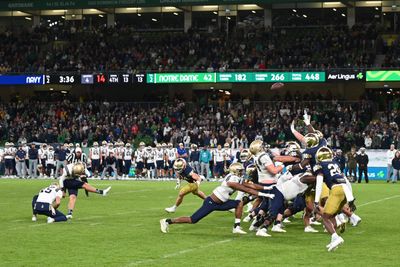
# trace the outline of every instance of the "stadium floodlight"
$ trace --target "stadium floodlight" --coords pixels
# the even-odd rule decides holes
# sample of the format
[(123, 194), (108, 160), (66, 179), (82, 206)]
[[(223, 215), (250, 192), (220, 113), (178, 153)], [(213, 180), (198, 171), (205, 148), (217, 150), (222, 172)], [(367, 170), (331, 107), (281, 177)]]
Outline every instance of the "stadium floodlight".
[(180, 15), (176, 12), (172, 13), (176, 16)]
[(157, 22), (157, 19), (153, 18), (152, 19), (153, 22)]
[(139, 7), (130, 7), (128, 8), (125, 9), (129, 11), (134, 11), (141, 10), (141, 8)]
[(305, 14), (302, 15), (304, 16), (302, 17), (307, 18), (307, 15)]
[(27, 20), (31, 21), (33, 19), (29, 17), (25, 17), (25, 20)]
[(340, 2), (324, 2), (324, 5), (339, 5), (342, 3)]
[(295, 13), (297, 13), (297, 10), (295, 9), (291, 10)]
[(101, 14), (98, 14), (100, 15), (98, 16), (103, 18), (105, 16)]
[(338, 10), (336, 8), (332, 8), (334, 9), (332, 10), (336, 12)]
[(252, 10), (252, 13), (255, 14), (257, 12), (254, 10)]
[(382, 4), (382, 1), (366, 1), (366, 4)]
[(212, 13), (216, 15), (219, 13), (215, 11)]
[(346, 15), (344, 13), (340, 14), (344, 17), (346, 17)]

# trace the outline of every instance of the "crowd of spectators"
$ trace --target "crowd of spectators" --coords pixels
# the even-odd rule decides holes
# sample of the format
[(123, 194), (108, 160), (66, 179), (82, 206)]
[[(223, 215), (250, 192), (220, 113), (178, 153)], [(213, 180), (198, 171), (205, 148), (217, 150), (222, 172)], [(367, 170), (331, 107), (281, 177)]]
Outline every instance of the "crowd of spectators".
[(60, 23), (50, 28), (46, 27), (27, 29), (23, 28), (0, 33), (0, 73), (13, 72), (34, 72), (39, 73), (61, 71), (93, 72), (98, 71), (123, 71), (130, 72), (151, 70), (156, 71), (226, 71), (234, 69), (317, 69), (340, 68), (356, 68), (372, 66), (375, 59), (376, 42), (379, 32), (379, 26), (372, 24), (355, 25), (350, 29), (346, 26), (307, 28), (240, 28), (229, 36), (222, 32), (202, 32), (191, 30), (187, 33), (137, 32), (133, 27), (125, 26), (109, 28), (103, 26), (95, 27), (83, 27), (67, 26)]
[(229, 143), (232, 148), (247, 147), (254, 139), (258, 138), (273, 146), (283, 146), (286, 141), (294, 139), (290, 130), (291, 121), (296, 120), (296, 128), (305, 133), (302, 116), (305, 109), (310, 114), (315, 127), (323, 132), (330, 146), (348, 151), (352, 146), (372, 148), (388, 148), (392, 142), (400, 147), (400, 133), (397, 126), (400, 122), (400, 114), (397, 108), (388, 113), (382, 113), (381, 119), (374, 117), (376, 105), (371, 101), (365, 100), (354, 102), (346, 102), (334, 100), (311, 101), (305, 96), (295, 101), (285, 100), (269, 102), (254, 102), (246, 98), (240, 101), (215, 102), (202, 105), (182, 102), (178, 100), (174, 102), (159, 103), (154, 106), (128, 103), (106, 102), (71, 102), (67, 100), (60, 102), (36, 102), (30, 101), (0, 104), (0, 140), (18, 143), (28, 142), (53, 143), (87, 143), (91, 145), (93, 141), (105, 141), (113, 142), (119, 139), (128, 142), (135, 143), (144, 140), (149, 144), (168, 142), (175, 144), (182, 142), (187, 146), (194, 143), (200, 146), (208, 145), (212, 147)]

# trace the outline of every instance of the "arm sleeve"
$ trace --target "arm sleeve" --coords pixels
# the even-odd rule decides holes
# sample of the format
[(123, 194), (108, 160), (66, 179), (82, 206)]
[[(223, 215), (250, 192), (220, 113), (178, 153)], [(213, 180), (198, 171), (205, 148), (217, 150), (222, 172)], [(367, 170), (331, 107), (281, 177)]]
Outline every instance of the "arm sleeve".
[(318, 174), (316, 180), (316, 185), (315, 200), (313, 201), (318, 202), (319, 202), (321, 195), (322, 192), (323, 178), (322, 174)]

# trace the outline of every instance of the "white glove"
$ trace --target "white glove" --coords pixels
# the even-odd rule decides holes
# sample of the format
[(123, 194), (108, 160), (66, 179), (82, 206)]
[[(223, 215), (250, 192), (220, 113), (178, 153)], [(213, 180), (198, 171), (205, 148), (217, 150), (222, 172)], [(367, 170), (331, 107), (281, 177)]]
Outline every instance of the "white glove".
[(275, 161), (275, 166), (277, 167), (285, 165), (284, 164), (284, 163), (277, 161)]
[(260, 192), (259, 191), (258, 196), (262, 197), (266, 197), (272, 199), (273, 199), (275, 195), (273, 194), (271, 194)]
[(178, 190), (179, 189), (181, 184), (180, 183), (179, 181), (176, 183), (175, 190)]
[(295, 120), (293, 120), (290, 127), (291, 131), (294, 132), (295, 130)]
[(307, 114), (306, 109), (304, 112), (303, 119), (305, 120), (303, 120), (306, 126), (310, 125), (311, 117), (311, 116)]

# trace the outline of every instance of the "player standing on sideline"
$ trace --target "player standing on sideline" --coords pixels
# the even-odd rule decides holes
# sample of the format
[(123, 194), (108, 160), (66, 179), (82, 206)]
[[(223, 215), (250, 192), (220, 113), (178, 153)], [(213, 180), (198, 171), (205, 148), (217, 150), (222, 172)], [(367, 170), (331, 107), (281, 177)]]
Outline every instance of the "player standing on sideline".
[(39, 153), (40, 164), (42, 168), (40, 170), (39, 176), (42, 177), (44, 177), (46, 174), (46, 165), (47, 151), (47, 143), (46, 145), (45, 143), (41, 145), (41, 149), (40, 147), (38, 154)]
[(117, 147), (115, 148), (116, 154), (117, 164), (117, 168), (118, 176), (122, 175), (123, 173), (123, 165), (124, 161), (123, 160), (124, 156), (124, 152), (125, 148), (124, 147), (124, 143), (121, 141), (116, 143)]
[(9, 142), (6, 142), (5, 145), (4, 154), (5, 172), (5, 176), (12, 176), (13, 174), (14, 166), (13, 162), (14, 158), (14, 152), (13, 148)]
[(93, 146), (89, 151), (89, 158), (91, 161), (92, 170), (93, 176), (98, 177), (98, 176), (100, 169), (100, 149), (98, 145), (98, 142), (93, 142)]
[(166, 157), (167, 165), (165, 166), (165, 170), (169, 171), (168, 172), (169, 177), (174, 177), (174, 175), (173, 166), (176, 159), (176, 153), (177, 153), (175, 148), (174, 148), (172, 143), (168, 143), (168, 148), (166, 153)]
[(181, 185), (181, 181), (182, 179), (188, 182), (187, 184), (180, 189), (178, 197), (175, 203), (172, 207), (166, 208), (165, 207), (165, 211), (171, 213), (175, 212), (177, 207), (182, 203), (184, 196), (190, 193), (194, 194), (203, 199), (207, 196), (201, 191), (199, 189), (200, 184), (202, 179), (202, 177), (197, 174), (186, 162), (184, 159), (180, 158), (175, 161), (173, 167), (176, 173), (177, 177), (177, 183), (175, 189), (179, 189)]
[(108, 154), (107, 153), (107, 143), (106, 141), (102, 141), (102, 146), (100, 147), (100, 151), (101, 155), (100, 162), (101, 167), (100, 168), (100, 172), (102, 172), (104, 168), (105, 164), (105, 158), (106, 158)]
[(62, 195), (63, 195), (62, 191), (57, 183), (56, 184), (52, 184), (48, 187), (41, 190), (38, 195), (35, 195), (32, 200), (32, 210), (33, 212), (32, 221), (37, 222), (37, 215), (43, 215), (47, 216), (47, 223), (59, 222), (63, 221), (67, 221), (67, 217), (64, 214), (57, 210), (61, 202)]
[(19, 178), (25, 178), (26, 172), (26, 162), (25, 164), (26, 153), (22, 145), (19, 145), (18, 149), (15, 155), (16, 168), (17, 174)]
[(72, 163), (67, 165), (67, 167), (63, 169), (63, 174), (59, 180), (59, 184), (61, 188), (68, 190), (69, 195), (68, 212), (67, 218), (71, 219), (75, 205), (78, 194), (78, 190), (81, 188), (85, 189), (87, 192), (91, 192), (99, 194), (106, 196), (112, 187), (109, 187), (104, 190), (97, 189), (90, 185), (86, 182), (86, 178), (89, 174), (85, 166), (81, 161), (76, 163)]
[(139, 148), (134, 152), (134, 158), (136, 165), (136, 177), (141, 177), (144, 168), (145, 152), (144, 147), (145, 149), (145, 144), (144, 142), (140, 142), (139, 144)]
[(225, 160), (225, 156), (224, 149), (223, 151), (221, 145), (218, 145), (216, 150), (214, 152), (214, 164), (215, 172), (214, 174), (217, 179), (222, 177), (222, 176), (224, 173)]
[(54, 174), (56, 168), (55, 163), (55, 152), (52, 146), (50, 145), (46, 155), (46, 171), (48, 176), (52, 178), (56, 178)]
[(152, 179), (155, 178), (155, 168), (156, 170), (155, 163), (155, 149), (150, 146), (148, 146), (145, 151), (145, 156), (146, 164), (145, 164), (147, 171), (148, 179)]
[(214, 211), (226, 211), (231, 209), (235, 209), (235, 221), (232, 233), (237, 234), (247, 234), (241, 229), (240, 225), (243, 208), (243, 202), (240, 200), (231, 200), (230, 197), (236, 190), (239, 190), (253, 195), (273, 198), (273, 195), (260, 192), (252, 188), (247, 187), (241, 183), (243, 183), (244, 166), (240, 163), (233, 163), (229, 168), (229, 174), (224, 179), (221, 185), (214, 190), (211, 195), (206, 198), (205, 199), (202, 206), (190, 217), (182, 217), (171, 219), (164, 219), (160, 220), (161, 231), (166, 234), (169, 230), (169, 225), (173, 224), (186, 223), (194, 224)]
[(229, 143), (225, 143), (224, 146), (224, 155), (225, 159), (224, 163), (225, 163), (224, 165), (224, 169), (226, 169), (232, 164), (233, 154), (233, 153), (230, 147)]
[(164, 149), (163, 149), (161, 144), (157, 144), (156, 147), (155, 153), (155, 157), (157, 173), (157, 178), (165, 177), (164, 176)]
[(123, 155), (124, 163), (124, 173), (123, 177), (124, 177), (128, 178), (129, 176), (130, 169), (132, 164), (132, 159), (133, 151), (130, 143), (126, 143), (125, 145), (124, 156)]

